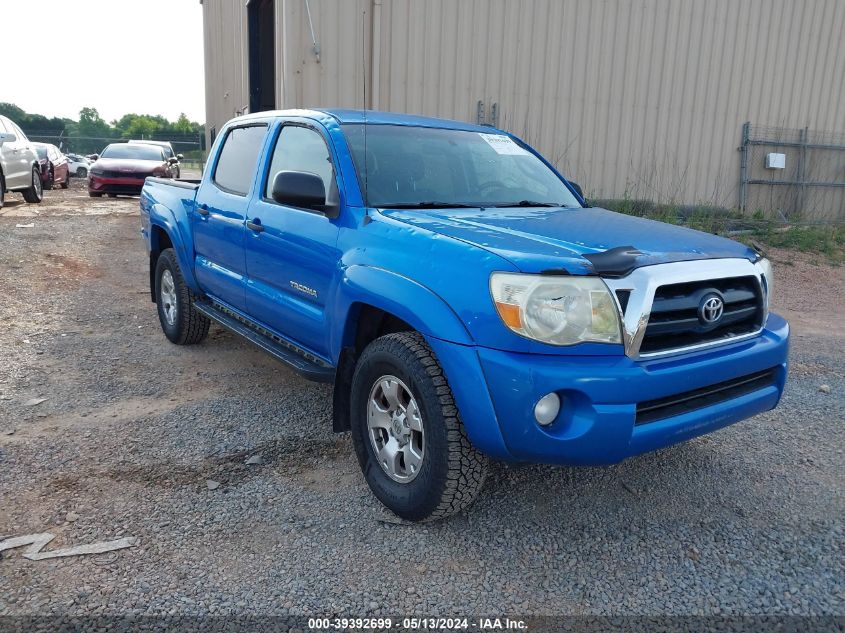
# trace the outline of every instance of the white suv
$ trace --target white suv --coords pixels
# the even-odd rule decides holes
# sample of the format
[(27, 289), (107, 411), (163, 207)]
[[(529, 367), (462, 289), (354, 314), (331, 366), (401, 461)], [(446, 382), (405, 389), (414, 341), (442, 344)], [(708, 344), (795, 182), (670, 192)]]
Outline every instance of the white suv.
[(40, 203), (43, 198), (43, 190), (38, 159), (35, 149), (26, 136), (15, 123), (0, 114), (0, 209), (3, 206), (6, 192), (17, 191), (22, 193), (26, 203)]

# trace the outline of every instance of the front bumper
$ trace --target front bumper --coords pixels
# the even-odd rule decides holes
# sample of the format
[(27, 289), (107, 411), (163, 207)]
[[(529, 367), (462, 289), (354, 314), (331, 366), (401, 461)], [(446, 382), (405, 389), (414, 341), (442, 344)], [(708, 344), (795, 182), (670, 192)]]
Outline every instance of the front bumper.
[[(482, 450), (497, 458), (525, 462), (591, 465), (615, 463), (626, 458), (693, 438), (776, 407), (786, 381), (789, 328), (783, 317), (771, 314), (760, 337), (697, 352), (656, 359), (635, 361), (625, 356), (569, 356), (526, 354), (457, 346), (434, 340), (431, 345), (441, 359), (471, 440)], [(728, 381), (772, 369), (772, 380), (761, 388), (690, 410), (673, 409), (671, 417), (637, 424), (637, 405)], [(553, 390), (561, 397), (561, 412), (549, 427), (541, 427), (534, 419), (533, 408), (538, 400)], [(474, 381), (468, 353), (475, 353), (486, 393), (480, 393), (477, 377)]]
[(130, 195), (139, 195), (143, 187), (146, 177), (105, 177), (89, 173), (88, 186), (89, 192), (96, 193), (108, 193)]

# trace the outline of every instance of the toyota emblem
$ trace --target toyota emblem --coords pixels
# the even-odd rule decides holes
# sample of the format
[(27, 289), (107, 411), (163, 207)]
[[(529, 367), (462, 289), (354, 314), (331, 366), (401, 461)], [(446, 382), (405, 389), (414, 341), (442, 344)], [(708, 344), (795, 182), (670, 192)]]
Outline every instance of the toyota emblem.
[(699, 316), (703, 324), (712, 325), (718, 322), (722, 317), (724, 310), (724, 301), (719, 295), (709, 295), (704, 298), (699, 307)]

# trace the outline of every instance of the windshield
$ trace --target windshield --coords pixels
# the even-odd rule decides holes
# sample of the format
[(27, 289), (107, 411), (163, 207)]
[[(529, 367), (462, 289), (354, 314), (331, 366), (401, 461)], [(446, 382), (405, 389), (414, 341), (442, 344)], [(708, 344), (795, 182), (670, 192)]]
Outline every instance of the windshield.
[(147, 145), (132, 145), (123, 143), (110, 145), (105, 148), (101, 154), (101, 158), (126, 159), (146, 160), (155, 161), (164, 161), (161, 148)]
[(366, 153), (363, 124), (345, 124), (343, 128), (348, 141), (366, 204), (373, 207), (434, 207), (465, 206), (477, 207), (512, 206), (581, 206), (560, 178), (539, 159), (507, 136), (496, 133), (483, 133), (449, 129), (379, 124), (366, 126)]

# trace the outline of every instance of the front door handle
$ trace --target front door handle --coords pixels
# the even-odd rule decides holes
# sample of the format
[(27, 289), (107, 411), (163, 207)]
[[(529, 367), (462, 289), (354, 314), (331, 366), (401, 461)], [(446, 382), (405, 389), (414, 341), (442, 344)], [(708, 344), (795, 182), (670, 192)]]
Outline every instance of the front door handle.
[(254, 220), (249, 220), (245, 223), (247, 227), (255, 232), (259, 233), (265, 230), (259, 218), (255, 218)]
[(209, 214), (209, 210), (206, 204), (201, 204), (197, 206), (197, 211), (200, 215), (204, 216), (208, 216)]

